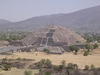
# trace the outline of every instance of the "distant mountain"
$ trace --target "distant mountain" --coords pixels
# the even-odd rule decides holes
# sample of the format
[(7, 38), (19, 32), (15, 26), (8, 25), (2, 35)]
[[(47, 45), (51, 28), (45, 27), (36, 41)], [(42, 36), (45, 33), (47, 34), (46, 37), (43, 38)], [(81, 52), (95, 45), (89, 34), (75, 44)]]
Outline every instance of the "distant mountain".
[(0, 19), (0, 25), (12, 23), (11, 21), (5, 20), (4, 19)]
[(100, 6), (95, 6), (97, 7), (93, 7), (85, 9), (75, 12), (67, 14), (58, 14), (48, 15), (35, 17), (22, 21), (13, 23), (8, 25), (8, 23), (6, 27), (6, 28), (15, 29), (21, 29), (25, 30), (30, 29), (28, 30), (33, 30), (45, 27), (46, 26), (53, 25), (57, 25), (66, 26), (68, 28), (72, 29), (76, 31), (93, 31), (100, 32)]

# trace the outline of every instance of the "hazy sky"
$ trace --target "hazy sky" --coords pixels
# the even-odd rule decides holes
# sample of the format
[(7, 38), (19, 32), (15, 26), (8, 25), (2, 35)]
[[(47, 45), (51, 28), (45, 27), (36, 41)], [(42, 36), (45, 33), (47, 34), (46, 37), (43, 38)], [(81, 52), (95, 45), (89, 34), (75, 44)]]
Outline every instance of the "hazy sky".
[(24, 20), (32, 17), (44, 15), (56, 14), (61, 13), (68, 13), (76, 11), (87, 8), (100, 5), (100, 0), (0, 0), (0, 19), (6, 19), (14, 22), (17, 21)]

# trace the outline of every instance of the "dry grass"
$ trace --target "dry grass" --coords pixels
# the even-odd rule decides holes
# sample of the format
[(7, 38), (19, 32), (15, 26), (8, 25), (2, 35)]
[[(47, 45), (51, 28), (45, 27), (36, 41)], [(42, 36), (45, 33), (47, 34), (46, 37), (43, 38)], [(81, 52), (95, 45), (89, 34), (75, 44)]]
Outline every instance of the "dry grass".
[[(97, 67), (100, 67), (100, 48), (98, 48), (98, 49), (91, 52), (92, 55), (87, 56), (83, 56), (83, 54), (81, 53), (77, 54), (79, 55), (75, 55), (72, 53), (66, 53), (58, 55), (56, 54), (57, 55), (53, 54), (50, 54), (48, 55), (44, 53), (40, 52), (34, 52), (26, 53), (28, 52), (15, 53), (12, 55), (0, 55), (0, 59), (4, 58), (7, 57), (5, 58), (10, 58), (15, 59), (19, 57), (22, 58), (26, 58), (35, 59), (36, 61), (34, 62), (36, 62), (42, 59), (49, 59), (53, 62), (52, 63), (56, 65), (61, 64), (61, 61), (64, 60), (66, 61), (66, 64), (70, 63), (74, 63), (79, 65), (79, 68), (83, 69), (84, 67), (84, 65), (89, 65), (93, 64)], [(24, 75), (24, 71), (27, 69), (18, 69), (14, 68), (10, 71), (6, 71), (0, 70), (0, 75)], [(32, 70), (33, 73), (37, 73), (39, 71), (37, 70)]]
[(33, 75), (36, 73), (38, 73), (38, 70), (34, 70), (26, 69), (19, 69), (13, 68), (9, 71), (6, 71), (0, 70), (0, 75), (24, 75), (24, 71), (27, 70), (28, 70), (32, 71)]
[(1, 59), (5, 57), (10, 58), (16, 59), (18, 57), (22, 58), (26, 58), (35, 59), (36, 61), (34, 62), (36, 62), (42, 59), (49, 59), (53, 62), (52, 63), (57, 65), (61, 63), (62, 60), (65, 60), (67, 64), (69, 63), (73, 63), (78, 64), (81, 69), (82, 67), (83, 69), (84, 65), (89, 65), (93, 64), (97, 67), (100, 67), (100, 51), (99, 50), (96, 52), (94, 50), (94, 53), (98, 53), (99, 54), (88, 55), (90, 56), (84, 56), (81, 54), (75, 55), (72, 53), (66, 53), (59, 55), (50, 54), (48, 55), (44, 53), (40, 52), (31, 52), (29, 53), (25, 52), (21, 53), (23, 52), (19, 53), (14, 53), (14, 55), (5, 55), (7, 56), (3, 55), (0, 55), (0, 57)]

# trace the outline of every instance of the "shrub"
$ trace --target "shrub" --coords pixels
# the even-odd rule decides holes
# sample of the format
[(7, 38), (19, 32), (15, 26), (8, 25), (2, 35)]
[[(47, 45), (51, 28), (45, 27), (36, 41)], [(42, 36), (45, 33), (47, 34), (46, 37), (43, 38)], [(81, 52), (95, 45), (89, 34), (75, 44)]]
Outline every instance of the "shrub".
[(8, 60), (9, 62), (14, 60), (9, 58)]
[(95, 69), (95, 66), (93, 64), (89, 67), (92, 69)]
[(43, 51), (48, 54), (50, 53), (50, 50), (46, 48), (44, 48)]
[(66, 70), (66, 71), (68, 75), (70, 75), (71, 70), (69, 69)]
[(87, 51), (85, 51), (84, 54), (84, 56), (88, 56), (89, 52)]
[(4, 66), (4, 70), (9, 71), (7, 70), (11, 70), (11, 66), (9, 65), (4, 65), (3, 68)]
[(76, 55), (79, 50), (79, 47), (77, 46), (72, 45), (71, 47), (70, 45), (70, 50), (73, 51), (74, 51), (75, 49)]
[(84, 66), (85, 70), (88, 70), (90, 68), (88, 67), (90, 66), (86, 65)]
[(53, 69), (57, 71), (61, 71), (63, 69), (63, 65), (53, 65)]
[(93, 46), (93, 49), (97, 49), (98, 48), (98, 44), (96, 42)]
[(75, 46), (74, 47), (76, 54), (79, 50), (79, 47)]
[(85, 47), (89, 52), (91, 48), (92, 50), (92, 46), (89, 44), (85, 44)]
[(32, 72), (33, 71), (27, 71), (27, 69), (24, 73), (24, 75), (33, 75)]
[(71, 45), (70, 48), (71, 51), (74, 51), (74, 45)]
[(68, 63), (67, 67), (70, 69), (73, 69), (74, 68), (73, 63)]
[(39, 67), (43, 66), (42, 65), (42, 63), (40, 61), (35, 64)]
[(51, 67), (52, 63), (48, 58), (45, 62), (45, 63), (47, 67)]
[(15, 59), (19, 61), (22, 59), (19, 57), (17, 58)]
[(7, 58), (3, 58), (2, 61), (7, 61), (8, 59)]
[(45, 59), (41, 59), (40, 61), (43, 65), (46, 61)]
[(61, 64), (62, 64), (64, 68), (66, 65), (66, 61), (64, 60), (62, 60)]
[(78, 65), (76, 64), (70, 63), (69, 62), (67, 67), (70, 69), (78, 69)]
[(51, 75), (51, 72), (45, 72), (44, 75)]
[(78, 69), (78, 65), (77, 64), (73, 64), (73, 68), (76, 69)]

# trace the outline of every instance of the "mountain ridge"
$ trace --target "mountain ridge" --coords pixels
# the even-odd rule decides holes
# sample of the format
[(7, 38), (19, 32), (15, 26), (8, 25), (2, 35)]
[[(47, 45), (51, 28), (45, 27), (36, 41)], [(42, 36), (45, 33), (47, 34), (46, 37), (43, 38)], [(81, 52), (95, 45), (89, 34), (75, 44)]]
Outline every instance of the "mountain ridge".
[(72, 29), (76, 31), (97, 31), (97, 33), (100, 29), (100, 20), (99, 22), (100, 18), (100, 5), (98, 6), (92, 7), (85, 9), (70, 13), (66, 14), (65, 13), (57, 14), (48, 15), (33, 17), (22, 21), (16, 22), (14, 22), (10, 24), (5, 24), (5, 26), (7, 25), (6, 29), (7, 28), (12, 29), (17, 29), (15, 28), (20, 29), (26, 29), (26, 28), (30, 30), (35, 29), (44, 28), (42, 27), (53, 25), (59, 25), (64, 26), (68, 28)]

